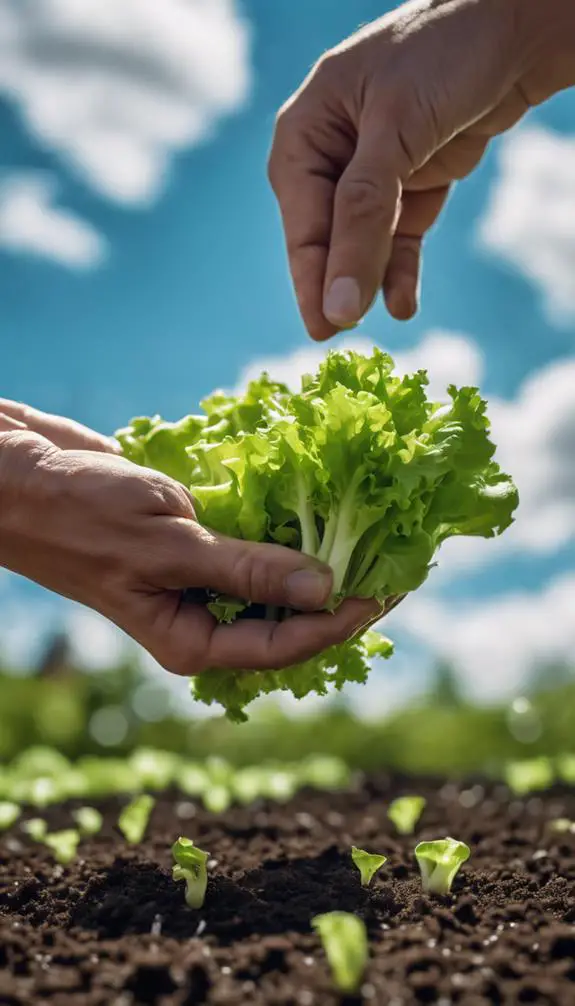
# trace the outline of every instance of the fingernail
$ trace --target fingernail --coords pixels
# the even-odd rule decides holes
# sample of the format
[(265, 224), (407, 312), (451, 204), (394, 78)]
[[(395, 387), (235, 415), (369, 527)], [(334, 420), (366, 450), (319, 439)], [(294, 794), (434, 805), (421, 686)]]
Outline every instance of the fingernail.
[(411, 318), (415, 312), (416, 308), (414, 297), (406, 291), (399, 288), (392, 291), (389, 296), (388, 303), (388, 307), (392, 316), (399, 320), (407, 320)]
[(360, 320), (362, 315), (361, 292), (357, 281), (350, 277), (341, 277), (334, 280), (325, 297), (324, 304), (324, 315), (332, 324), (342, 327), (355, 326)]
[(302, 569), (291, 574), (287, 577), (285, 585), (288, 603), (295, 608), (320, 608), (325, 604), (331, 588), (331, 575), (318, 570), (310, 569)]

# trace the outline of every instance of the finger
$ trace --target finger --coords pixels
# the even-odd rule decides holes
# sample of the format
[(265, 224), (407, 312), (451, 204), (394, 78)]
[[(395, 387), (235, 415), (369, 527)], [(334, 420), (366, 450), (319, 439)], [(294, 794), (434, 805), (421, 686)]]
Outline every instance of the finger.
[(213, 631), (206, 657), (206, 667), (227, 667), (233, 669), (260, 670), (278, 670), (304, 662), (332, 646), (342, 643), (356, 634), (360, 627), (366, 623), (374, 613), (376, 602), (370, 601), (348, 600), (334, 614), (322, 613), (298, 615), (283, 623), (260, 621), (240, 621), (232, 625), (220, 625)]
[(34, 410), (28, 426), (52, 441), (61, 450), (84, 450), (93, 452), (119, 454), (121, 450), (120, 446), (115, 440), (104, 436), (72, 420), (59, 417), (54, 417)]
[(343, 134), (339, 134), (334, 144), (331, 137), (323, 138), (327, 146), (337, 148), (337, 155), (325, 152), (316, 145), (323, 131), (305, 125), (301, 115), (287, 112), (278, 122), (269, 162), (269, 178), (280, 207), (287, 248), (290, 270), (301, 315), (308, 332), (315, 341), (323, 341), (334, 335), (340, 327), (330, 323), (323, 314), (323, 291), (332, 226), (335, 191), (344, 166), (353, 154), (353, 142)]
[(73, 420), (49, 414), (33, 408), (27, 405), (0, 399), (0, 411), (22, 424), (28, 429), (45, 437), (62, 450), (85, 450), (109, 453), (120, 453), (120, 446), (112, 439), (104, 436)]
[(435, 222), (445, 203), (449, 192), (449, 186), (442, 187), (422, 192), (405, 192), (402, 203), (402, 209), (396, 233), (394, 237), (390, 258), (383, 284), (383, 291), (386, 304), (391, 316), (398, 320), (409, 320), (418, 310), (418, 299), (420, 280), (422, 241), (423, 237)]
[(405, 159), (399, 144), (395, 145), (393, 131), (388, 134), (378, 125), (366, 121), (362, 125), (355, 155), (338, 183), (335, 200), (333, 224), (324, 290), (324, 314), (331, 323), (340, 327), (351, 326), (359, 322), (372, 304), (379, 290), (388, 265), (401, 203), (402, 185), (401, 181), (405, 168)]
[(375, 617), (377, 602), (362, 600), (350, 600), (342, 604), (335, 614), (325, 613), (295, 615), (286, 623), (262, 620), (238, 621), (232, 625), (218, 625), (215, 620), (206, 610), (196, 606), (181, 605), (169, 614), (163, 609), (160, 620), (147, 619), (145, 626), (131, 632), (167, 670), (180, 675), (189, 676), (220, 668), (259, 671), (283, 669), (303, 662), (323, 651), (354, 636), (359, 628)]
[[(332, 590), (333, 576), (330, 567), (296, 550), (272, 544), (264, 544), (238, 540), (212, 533), (193, 521), (170, 520), (171, 536), (169, 553), (163, 548), (165, 559), (170, 565), (170, 586), (210, 588), (220, 593), (260, 604), (289, 607), (302, 611), (314, 611), (325, 607)], [(167, 566), (161, 575), (168, 576)]]
[(386, 305), (389, 312), (393, 318), (399, 321), (406, 321), (412, 318), (417, 310), (421, 263), (421, 238), (404, 235), (396, 235), (393, 244), (390, 260), (383, 284), (383, 292)]
[(287, 248), (290, 271), (301, 316), (308, 332), (315, 341), (324, 341), (334, 335), (338, 329), (327, 321), (323, 313), (323, 290), (328, 254), (335, 184), (329, 177), (322, 177), (317, 165), (310, 164), (305, 168), (294, 169), (284, 175), (283, 170), (279, 168), (274, 186), (280, 207)]
[(0, 432), (8, 432), (22, 430), (27, 430), (26, 424), (0, 411)]

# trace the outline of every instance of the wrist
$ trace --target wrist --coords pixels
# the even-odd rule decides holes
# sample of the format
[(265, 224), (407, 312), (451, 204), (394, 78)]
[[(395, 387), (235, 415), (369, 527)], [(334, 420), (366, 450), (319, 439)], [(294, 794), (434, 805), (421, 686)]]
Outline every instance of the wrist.
[(26, 529), (34, 526), (42, 510), (39, 473), (48, 456), (53, 454), (58, 450), (41, 436), (25, 431), (0, 432), (0, 566), (15, 572), (20, 572), (18, 557), (26, 537)]

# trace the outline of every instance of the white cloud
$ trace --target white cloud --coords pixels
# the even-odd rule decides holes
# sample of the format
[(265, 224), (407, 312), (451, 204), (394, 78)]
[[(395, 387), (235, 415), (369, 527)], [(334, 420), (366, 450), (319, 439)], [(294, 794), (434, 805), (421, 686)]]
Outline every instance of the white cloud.
[(480, 226), (479, 237), (484, 247), (508, 262), (539, 288), (544, 297), (547, 314), (555, 320), (575, 314), (575, 230), (572, 225), (575, 214), (575, 138), (557, 134), (540, 127), (526, 127), (510, 133), (501, 143), (499, 175), (493, 187), (488, 207)]
[[(478, 384), (483, 376), (483, 357), (476, 344), (466, 336), (453, 332), (431, 331), (418, 345), (409, 350), (393, 353), (397, 373), (402, 375), (427, 368), (430, 381), (429, 394), (440, 401), (444, 398), (447, 386), (453, 382), (457, 385)], [(286, 356), (256, 358), (242, 372), (237, 383), (237, 391), (242, 390), (250, 380), (256, 379), (264, 370), (272, 377), (286, 384), (293, 390), (299, 390), (302, 374), (315, 372), (330, 350), (349, 350), (370, 355), (373, 351), (375, 343), (367, 337), (347, 335), (329, 343), (309, 345)]]
[(575, 648), (575, 571), (550, 581), (537, 591), (519, 591), (498, 596), (486, 600), (461, 602), (436, 598), (427, 587), (405, 601), (381, 626), (393, 638), (405, 641), (405, 635), (421, 645), (428, 654), (453, 661), (466, 691), (474, 700), (490, 701), (516, 694), (524, 687), (530, 674), (541, 664), (564, 660), (572, 665)]
[(20, 254), (26, 254), (49, 259), (62, 265), (77, 270), (89, 269), (101, 263), (106, 254), (106, 242), (92, 226), (69, 211), (55, 205), (54, 201), (56, 185), (49, 176), (33, 172), (23, 172), (5, 178), (0, 184), (0, 248)]
[(159, 195), (172, 154), (203, 139), (221, 115), (237, 110), (246, 99), (250, 85), (250, 32), (234, 0), (17, 0), (0, 0), (0, 93), (16, 106), (26, 127), (42, 146), (59, 156), (65, 164), (105, 197), (132, 205), (145, 205)]

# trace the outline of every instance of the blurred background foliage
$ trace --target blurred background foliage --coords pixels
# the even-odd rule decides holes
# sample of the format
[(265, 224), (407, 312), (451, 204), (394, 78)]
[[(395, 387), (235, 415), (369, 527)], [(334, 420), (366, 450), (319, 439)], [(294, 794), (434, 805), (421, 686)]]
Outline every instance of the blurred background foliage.
[(269, 703), (254, 710), (247, 725), (234, 726), (222, 717), (193, 717), (193, 704), (176, 715), (169, 688), (158, 678), (150, 680), (135, 658), (109, 670), (86, 673), (71, 661), (65, 636), (54, 637), (34, 669), (26, 676), (15, 676), (0, 663), (0, 761), (4, 764), (31, 745), (51, 745), (72, 759), (88, 754), (124, 755), (142, 744), (201, 759), (216, 754), (237, 765), (249, 765), (271, 758), (288, 762), (314, 753), (341, 756), (351, 767), (369, 770), (384, 767), (410, 772), (461, 774), (478, 771), (497, 774), (507, 760), (575, 751), (575, 682), (572, 668), (561, 663), (540, 667), (520, 696), (507, 705), (473, 706), (460, 694), (456, 669), (445, 662), (437, 665), (430, 690), (413, 704), (378, 722), (357, 718), (340, 696), (324, 701), (321, 710), (294, 717), (280, 705)]

